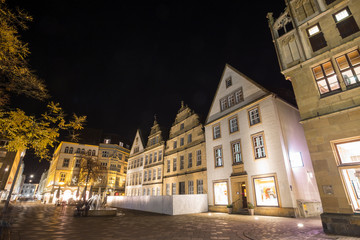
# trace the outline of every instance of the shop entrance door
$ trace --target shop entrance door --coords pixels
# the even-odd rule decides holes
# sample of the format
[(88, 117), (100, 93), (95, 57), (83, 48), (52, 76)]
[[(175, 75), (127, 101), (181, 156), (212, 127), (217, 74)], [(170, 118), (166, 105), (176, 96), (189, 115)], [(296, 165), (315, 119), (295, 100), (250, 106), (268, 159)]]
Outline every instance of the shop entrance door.
[(242, 183), (241, 186), (242, 202), (242, 204), (243, 208), (247, 208), (248, 207), (247, 204), (247, 194), (246, 187), (245, 183)]

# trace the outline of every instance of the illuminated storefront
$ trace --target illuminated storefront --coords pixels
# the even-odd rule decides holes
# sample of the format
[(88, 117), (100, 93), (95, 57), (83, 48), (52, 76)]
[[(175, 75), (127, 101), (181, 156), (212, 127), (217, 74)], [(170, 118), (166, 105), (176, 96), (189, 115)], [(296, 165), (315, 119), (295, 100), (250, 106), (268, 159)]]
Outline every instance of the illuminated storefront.
[(264, 177), (254, 178), (254, 187), (255, 191), (256, 203), (257, 206), (272, 207), (278, 207), (279, 205), (277, 190), (276, 185), (276, 181), (274, 176), (270, 176), (272, 177)]
[(355, 211), (360, 211), (360, 138), (355, 140), (349, 141), (335, 144), (336, 152), (337, 153), (338, 167), (340, 171), (342, 177), (352, 206)]
[(228, 189), (227, 182), (218, 182), (214, 183), (214, 195), (215, 205), (227, 205), (228, 203)]

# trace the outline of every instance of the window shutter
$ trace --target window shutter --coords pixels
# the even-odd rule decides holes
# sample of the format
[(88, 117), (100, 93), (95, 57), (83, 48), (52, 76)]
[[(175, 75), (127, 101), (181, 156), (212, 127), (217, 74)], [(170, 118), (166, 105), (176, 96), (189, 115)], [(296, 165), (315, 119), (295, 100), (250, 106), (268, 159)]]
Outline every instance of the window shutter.
[(337, 27), (342, 38), (344, 38), (353, 34), (359, 31), (359, 28), (353, 16), (351, 16), (346, 19), (338, 23), (337, 22)]
[(327, 44), (325, 40), (324, 36), (322, 32), (319, 33), (309, 38), (309, 40), (313, 50), (313, 52), (317, 51), (327, 46)]

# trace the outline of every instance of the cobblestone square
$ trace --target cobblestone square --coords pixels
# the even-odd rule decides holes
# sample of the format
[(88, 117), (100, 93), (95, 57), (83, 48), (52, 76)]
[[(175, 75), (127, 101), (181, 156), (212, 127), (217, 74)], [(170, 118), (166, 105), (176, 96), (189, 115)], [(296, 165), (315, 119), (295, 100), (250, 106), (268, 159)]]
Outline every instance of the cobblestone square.
[(256, 216), (231, 215), (224, 213), (206, 213), (174, 216), (170, 216), (151, 213), (120, 209), (116, 217), (73, 217), (73, 207), (67, 205), (64, 209), (52, 205), (48, 205), (32, 203), (18, 203), (12, 206), (11, 215), (11, 239), (34, 239), (38, 240), (43, 239), (100, 239), (104, 240), (115, 239), (129, 240), (132, 239), (142, 239), (146, 240), (165, 239), (192, 240), (221, 239), (292, 239), (296, 240), (305, 239), (360, 239), (356, 238), (328, 235), (324, 234), (321, 227), (321, 223), (319, 218), (306, 219), (299, 219), (275, 217)]

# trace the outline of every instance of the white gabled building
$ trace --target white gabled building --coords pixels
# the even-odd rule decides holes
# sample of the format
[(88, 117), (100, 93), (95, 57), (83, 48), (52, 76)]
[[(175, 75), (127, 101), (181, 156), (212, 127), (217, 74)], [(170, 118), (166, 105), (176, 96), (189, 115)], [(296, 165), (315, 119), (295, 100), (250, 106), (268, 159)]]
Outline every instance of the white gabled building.
[(137, 196), (142, 195), (142, 189), (143, 177), (142, 177), (144, 166), (144, 146), (141, 134), (140, 135), (140, 130), (138, 129), (135, 136), (130, 153), (128, 162), (128, 166), (125, 191), (125, 196)]
[(317, 186), (313, 173), (313, 169), (302, 126), (299, 122), (300, 118), (298, 109), (278, 97), (230, 66), (226, 65), (205, 123), (209, 210), (216, 211), (226, 211), (226, 205), (233, 204), (234, 210), (239, 212), (248, 207), (248, 202), (255, 205), (255, 214), (285, 216), (306, 216), (319, 214), (321, 210), (320, 200)]

